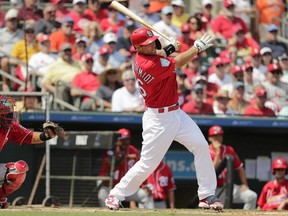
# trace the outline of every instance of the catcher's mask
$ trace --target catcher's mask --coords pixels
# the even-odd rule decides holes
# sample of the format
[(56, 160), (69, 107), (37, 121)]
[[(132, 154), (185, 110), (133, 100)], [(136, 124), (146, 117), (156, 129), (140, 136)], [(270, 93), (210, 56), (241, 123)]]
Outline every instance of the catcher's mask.
[(1, 128), (6, 129), (8, 129), (16, 119), (16, 114), (14, 111), (14, 107), (16, 103), (14, 99), (12, 97), (6, 96), (0, 96), (0, 124)]

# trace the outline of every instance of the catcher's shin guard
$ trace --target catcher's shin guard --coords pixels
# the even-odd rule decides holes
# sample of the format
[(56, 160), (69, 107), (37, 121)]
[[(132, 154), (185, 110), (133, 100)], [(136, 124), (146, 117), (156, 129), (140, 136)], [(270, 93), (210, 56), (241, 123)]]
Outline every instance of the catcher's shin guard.
[(0, 198), (5, 197), (20, 188), (26, 177), (26, 172), (27, 172), (29, 168), (26, 162), (22, 160), (20, 160), (16, 162), (11, 162), (4, 164), (0, 164)]

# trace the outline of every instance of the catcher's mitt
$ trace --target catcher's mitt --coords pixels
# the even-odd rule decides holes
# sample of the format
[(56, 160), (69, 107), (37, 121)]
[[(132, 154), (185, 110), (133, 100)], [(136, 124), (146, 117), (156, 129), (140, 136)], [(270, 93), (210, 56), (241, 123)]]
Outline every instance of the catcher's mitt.
[[(43, 128), (45, 133), (49, 134), (50, 137), (53, 137), (57, 135), (65, 140), (69, 137), (68, 136), (64, 129), (56, 123), (49, 121), (48, 121), (43, 124)], [(51, 136), (51, 132), (52, 132), (54, 136)]]

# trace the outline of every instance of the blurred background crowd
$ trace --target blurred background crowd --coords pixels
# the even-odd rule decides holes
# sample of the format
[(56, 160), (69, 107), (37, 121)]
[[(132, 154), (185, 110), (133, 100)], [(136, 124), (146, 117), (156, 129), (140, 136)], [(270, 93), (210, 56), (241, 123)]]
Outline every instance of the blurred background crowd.
[[(111, 1), (105, 0), (15, 0), (5, 1), (1, 0), (0, 5), (0, 63), (1, 90), (5, 92), (13, 91), (46, 92), (51, 93), (52, 109), (118, 112), (144, 112), (145, 106), (133, 72), (133, 60), (135, 53), (129, 38), (131, 33), (140, 25), (109, 6)], [(288, 117), (288, 78), (287, 33), (286, 0), (174, 0), (126, 0), (120, 2), (170, 38), (177, 38), (182, 44), (180, 53), (193, 46), (194, 41), (207, 32), (215, 36), (215, 45), (192, 59), (187, 65), (176, 71), (179, 91), (179, 102), (183, 110), (191, 115), (244, 116)], [(17, 106), (18, 111), (44, 108), (43, 102), (36, 97), (25, 97)], [(162, 46), (169, 45), (168, 41), (160, 37)]]

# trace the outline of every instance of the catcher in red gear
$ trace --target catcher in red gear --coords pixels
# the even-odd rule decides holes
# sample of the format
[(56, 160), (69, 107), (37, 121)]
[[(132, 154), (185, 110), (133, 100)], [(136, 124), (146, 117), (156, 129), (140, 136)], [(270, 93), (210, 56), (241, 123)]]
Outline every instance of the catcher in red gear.
[[(25, 128), (16, 121), (16, 113), (14, 109), (16, 102), (12, 97), (6, 96), (0, 96), (0, 152), (4, 147), (4, 146), (11, 142), (19, 143), (19, 145), (28, 144), (38, 144), (55, 137), (57, 134), (53, 127), (49, 123), (48, 127), (44, 128), (43, 132), (36, 132)], [(22, 160), (16, 162), (0, 163), (0, 208), (6, 208), (10, 205), (7, 201), (7, 196), (17, 190), (21, 186), (25, 179), (27, 172), (29, 168), (26, 162)], [(57, 123), (53, 125), (58, 126)]]
[(277, 158), (273, 161), (272, 166), (272, 172), (274, 176), (275, 174), (275, 179), (270, 181), (265, 184), (263, 188), (257, 203), (258, 205), (258, 209), (265, 210), (288, 210), (288, 179), (285, 178), (285, 174), (287, 174), (287, 168), (288, 170), (287, 161), (283, 158)]

